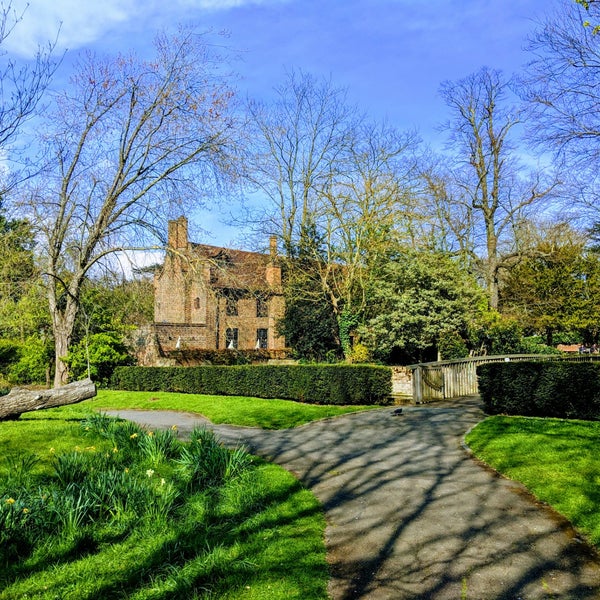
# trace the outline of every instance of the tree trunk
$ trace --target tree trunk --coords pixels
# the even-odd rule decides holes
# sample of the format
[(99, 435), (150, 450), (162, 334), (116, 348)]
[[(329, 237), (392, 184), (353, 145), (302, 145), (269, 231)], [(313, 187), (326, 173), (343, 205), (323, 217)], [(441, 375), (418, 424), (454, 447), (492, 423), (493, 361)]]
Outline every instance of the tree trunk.
[(68, 383), (69, 371), (68, 366), (63, 359), (67, 356), (69, 348), (69, 336), (63, 331), (55, 330), (55, 370), (54, 387), (57, 388), (64, 387)]
[(58, 291), (54, 288), (49, 289), (49, 305), (53, 323), (53, 332), (55, 343), (55, 368), (54, 387), (57, 388), (67, 385), (69, 377), (69, 368), (65, 360), (68, 354), (75, 324), (77, 314), (78, 306), (77, 298), (80, 290), (79, 278), (72, 284), (72, 288), (69, 292), (65, 308), (61, 310), (57, 308), (58, 301), (56, 295)]
[(60, 387), (47, 390), (30, 390), (22, 388), (13, 388), (8, 395), (0, 398), (0, 420), (17, 419), (22, 413), (76, 403), (94, 397), (96, 393), (96, 386), (89, 378)]

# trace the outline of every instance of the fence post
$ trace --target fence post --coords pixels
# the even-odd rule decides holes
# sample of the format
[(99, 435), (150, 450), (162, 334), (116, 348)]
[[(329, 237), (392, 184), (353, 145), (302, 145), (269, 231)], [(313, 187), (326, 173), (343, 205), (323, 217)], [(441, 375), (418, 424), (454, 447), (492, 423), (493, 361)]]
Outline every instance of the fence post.
[(413, 393), (413, 401), (418, 404), (423, 403), (423, 396), (422, 373), (422, 366), (417, 366), (413, 371), (412, 375)]

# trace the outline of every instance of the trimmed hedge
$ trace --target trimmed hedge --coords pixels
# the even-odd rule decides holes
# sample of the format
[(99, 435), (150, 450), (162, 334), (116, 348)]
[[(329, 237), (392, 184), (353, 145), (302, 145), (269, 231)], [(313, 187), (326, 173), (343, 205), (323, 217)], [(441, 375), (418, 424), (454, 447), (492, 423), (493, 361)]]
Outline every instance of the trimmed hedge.
[(545, 362), (522, 362), (518, 363), (494, 363), (477, 366), (479, 389), (486, 411), (491, 414), (501, 414), (592, 420), (600, 419), (600, 364), (593, 363)]
[(114, 371), (111, 383), (111, 388), (132, 391), (161, 391), (287, 399), (314, 404), (360, 405), (371, 404), (389, 404), (392, 390), (391, 371), (388, 367), (365, 365), (245, 365), (238, 366), (160, 367), (119, 367)]
[[(258, 362), (266, 362), (270, 359), (274, 358), (278, 358), (277, 351), (273, 351), (265, 349), (250, 349), (246, 350), (240, 349), (200, 350), (194, 350), (186, 349), (185, 351), (171, 350), (165, 352), (166, 356), (175, 360), (178, 365), (187, 366), (190, 364), (207, 366), (214, 365), (246, 365)], [(279, 354), (285, 356), (284, 351), (279, 351)]]

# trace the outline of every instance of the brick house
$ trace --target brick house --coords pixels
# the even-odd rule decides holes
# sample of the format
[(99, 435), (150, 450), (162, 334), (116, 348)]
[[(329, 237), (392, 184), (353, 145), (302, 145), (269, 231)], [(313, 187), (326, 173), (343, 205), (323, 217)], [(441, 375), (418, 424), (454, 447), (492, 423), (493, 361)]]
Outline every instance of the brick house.
[(188, 240), (188, 224), (185, 216), (168, 223), (168, 248), (163, 265), (155, 272), (154, 281), (155, 305), (154, 329), (159, 351), (163, 356), (178, 351), (237, 349), (241, 350), (264, 349), (276, 352), (285, 349), (285, 339), (276, 333), (276, 323), (284, 314), (284, 299), (281, 286), (281, 268), (278, 261), (276, 239), (270, 238), (270, 254), (264, 254), (193, 243)]

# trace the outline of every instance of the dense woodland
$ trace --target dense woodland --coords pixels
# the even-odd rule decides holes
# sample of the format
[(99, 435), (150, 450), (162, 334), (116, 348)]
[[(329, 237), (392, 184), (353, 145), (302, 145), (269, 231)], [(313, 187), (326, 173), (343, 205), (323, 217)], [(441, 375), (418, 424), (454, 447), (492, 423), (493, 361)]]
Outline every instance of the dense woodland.
[[(207, 37), (186, 29), (156, 37), (154, 57), (80, 55), (68, 88), (50, 92), (49, 85), (59, 60), (52, 45), (40, 49), (35, 63), (18, 65), (1, 56), (0, 149), (11, 159), (0, 183), (0, 371), (5, 383), (45, 382), (60, 385), (84, 375), (106, 380), (115, 365), (132, 363), (127, 336), (135, 328), (153, 321), (151, 271), (124, 275), (115, 254), (164, 247), (167, 220), (206, 204), (239, 198), (238, 224), (256, 241), (279, 237), (285, 278), (286, 314), (279, 327), (296, 357), (303, 360), (402, 363), (467, 356), (471, 353), (552, 352), (558, 343), (594, 345), (600, 343), (600, 226), (598, 169), (600, 156), (600, 8), (597, 2), (563, 0), (556, 12), (547, 15), (528, 40), (529, 66), (520, 74), (501, 73), (489, 65), (457, 81), (439, 82), (447, 110), (440, 117), (439, 144), (427, 148), (416, 131), (397, 131), (391, 123), (373, 122), (366, 108), (350, 104), (345, 90), (297, 69), (284, 74), (271, 103), (239, 99), (232, 80), (223, 75), (224, 54), (215, 55)], [(4, 11), (0, 43), (13, 33), (12, 11)]]

